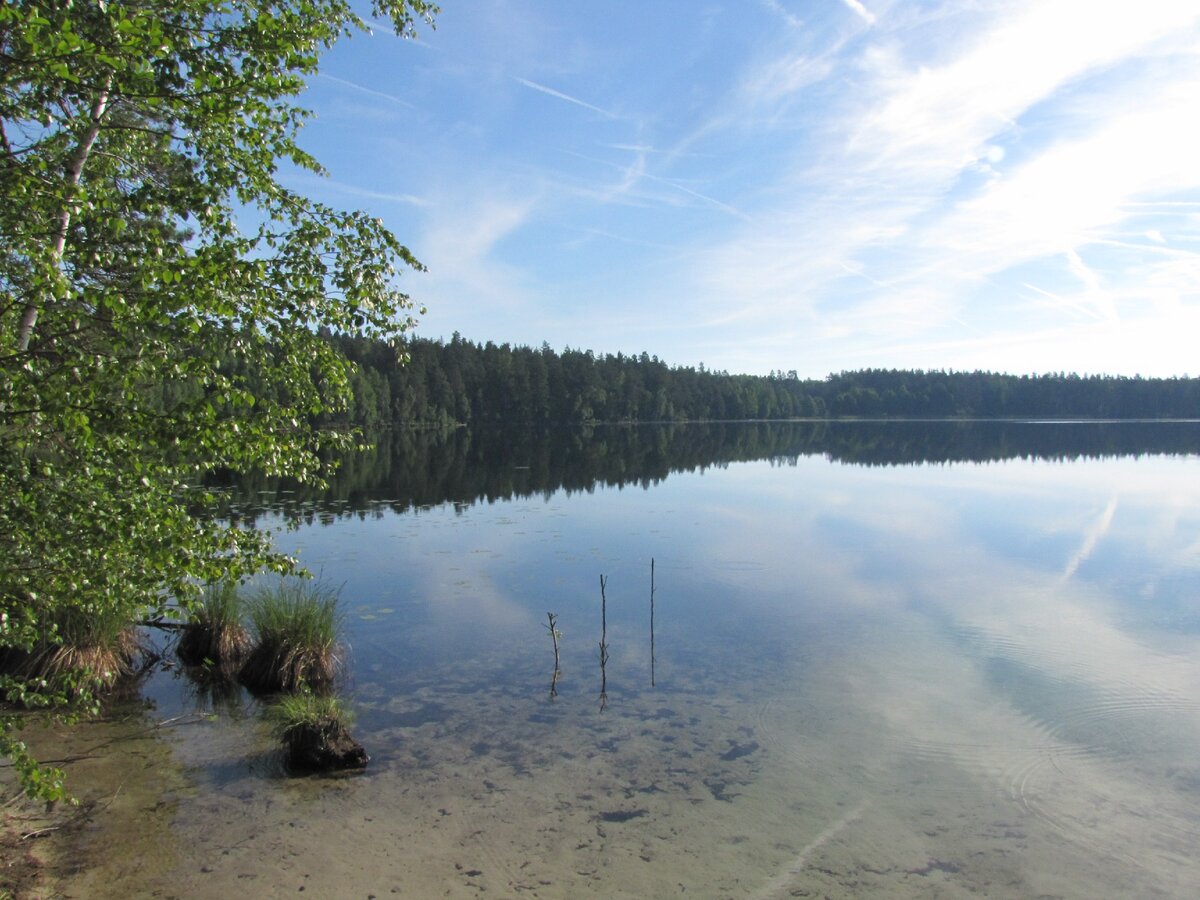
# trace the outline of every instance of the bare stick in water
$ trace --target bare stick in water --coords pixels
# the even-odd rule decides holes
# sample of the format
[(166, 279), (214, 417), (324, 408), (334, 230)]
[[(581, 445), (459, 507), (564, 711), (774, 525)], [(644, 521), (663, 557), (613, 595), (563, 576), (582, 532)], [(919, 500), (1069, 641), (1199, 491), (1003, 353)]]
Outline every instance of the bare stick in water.
[(601, 676), (600, 709), (605, 709), (607, 705), (606, 678), (606, 665), (609, 657), (606, 639), (606, 586), (607, 580), (605, 576), (601, 574), (600, 581), (602, 604), (602, 635), (599, 645), (599, 652)]
[(655, 685), (655, 561), (652, 557), (651, 564), (650, 610), (650, 662), (651, 682), (653, 688)]
[(562, 633), (556, 628), (557, 615), (553, 613), (547, 612), (548, 620), (547, 628), (553, 641), (554, 657), (554, 669), (549, 693), (552, 700), (557, 694), (556, 685), (560, 675), (560, 656), (558, 640)]
[(560, 656), (558, 640), (562, 633), (556, 629), (557, 615), (548, 611), (548, 625), (546, 626), (552, 638), (555, 663), (554, 667), (557, 671), (560, 667)]

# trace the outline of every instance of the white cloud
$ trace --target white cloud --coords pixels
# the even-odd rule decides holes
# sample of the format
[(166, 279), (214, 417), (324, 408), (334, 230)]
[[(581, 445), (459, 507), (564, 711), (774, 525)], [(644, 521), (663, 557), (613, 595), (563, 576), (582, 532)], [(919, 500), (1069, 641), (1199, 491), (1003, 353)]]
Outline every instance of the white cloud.
[[(1141, 203), (1174, 199), (1200, 187), (1200, 131), (1193, 124), (1200, 101), (1200, 57), (1174, 36), (1200, 23), (1200, 6), (1165, 2), (1098, 8), (1076, 0), (1039, 1), (1021, 5), (1003, 4), (986, 27), (965, 30), (961, 44), (947, 32), (938, 65), (912, 65), (905, 58), (916, 49), (882, 17), (857, 59), (863, 66), (854, 95), (842, 94), (843, 119), (817, 162), (808, 158), (766, 190), (772, 209), (748, 210), (754, 221), (712, 253), (698, 277), (713, 323), (770, 322), (814, 336), (846, 335), (839, 348), (872, 365), (871, 353), (947, 352), (951, 333), (962, 346), (978, 345), (978, 334), (998, 329), (993, 346), (1014, 351), (1016, 334), (1026, 334), (1052, 358), (1043, 338), (1066, 336), (1036, 318), (1023, 326), (1001, 314), (1031, 300), (1022, 283), (1041, 293), (1043, 313), (1056, 309), (1108, 326), (1140, 317), (1144, 326), (1167, 327), (1200, 280), (1195, 254), (1168, 258), (1146, 244), (1128, 244), (1124, 255), (1110, 253), (1104, 244), (1128, 230), (1170, 234)], [(808, 60), (791, 54), (757, 67), (738, 90), (781, 102), (813, 82), (804, 75), (789, 83), (786, 72), (804, 73)], [(1132, 346), (1087, 370), (1142, 368), (1155, 351)], [(843, 54), (821, 78), (835, 84), (853, 70)], [(1141, 62), (1167, 59), (1170, 82)], [(1033, 265), (1055, 275), (1052, 281), (1024, 270)], [(1187, 219), (1186, 233), (1200, 233)]]
[(843, 4), (862, 19), (866, 24), (871, 25), (875, 23), (876, 19), (874, 15), (868, 11), (860, 0), (842, 0)]
[(897, 62), (889, 56), (887, 66), (878, 66), (876, 75), (893, 85), (884, 102), (862, 122), (852, 145), (867, 160), (908, 172), (953, 176), (969, 160), (978, 159), (990, 139), (1009, 130), (1024, 113), (1074, 80), (1137, 54), (1156, 42), (1200, 21), (1200, 7), (1158, 0), (1139, 5), (1113, 4), (1099, 11), (1094, 3), (1077, 0), (1039, 0), (1021, 5), (1003, 4), (989, 29), (980, 29), (971, 46), (944, 65), (896, 71)]
[(763, 6), (778, 16), (792, 28), (802, 28), (804, 24), (803, 20), (786, 9), (780, 0), (761, 0)]
[[(650, 350), (678, 362), (754, 371), (785, 365), (816, 375), (863, 364), (1149, 372), (1152, 366), (1180, 369), (1192, 353), (1184, 340), (1200, 300), (1200, 130), (1191, 126), (1200, 103), (1200, 4), (1146, 0), (1135, 5), (1064, 0), (843, 0), (821, 3), (760, 0), (752, 16), (717, 3), (676, 16), (648, 8), (638, 33), (614, 47), (620, 13), (524, 3), (486, 3), (469, 15), (447, 10), (436, 34), (439, 46), (405, 77), (314, 82), (314, 95), (338, 100), (317, 125), (335, 148), (356, 103), (400, 120), (390, 84), (410, 84), (419, 110), (337, 172), (329, 190), (397, 205), (398, 229), (431, 271), (417, 291), (431, 315), (484, 338), (498, 317), (507, 314), (506, 334), (523, 328), (529, 340)], [(633, 348), (619, 344), (636, 333), (665, 343)], [(613, 267), (611, 240), (616, 235), (622, 264)], [(551, 317), (562, 327), (557, 334), (540, 331)], [(355, 48), (394, 47), (378, 39)]]
[(834, 61), (829, 54), (814, 56), (802, 53), (795, 53), (768, 60), (748, 73), (740, 88), (740, 96), (736, 104), (744, 113), (746, 109), (774, 105), (783, 100), (795, 99), (797, 93), (829, 77), (834, 70)]
[[(527, 277), (518, 269), (501, 258), (496, 251), (497, 244), (514, 233), (528, 222), (536, 206), (535, 198), (512, 199), (501, 196), (467, 192), (454, 195), (440, 194), (432, 204), (429, 224), (412, 247), (415, 254), (429, 269), (421, 279), (420, 297), (429, 310), (420, 327), (431, 334), (439, 334), (444, 324), (446, 334), (454, 330), (466, 330), (489, 336), (501, 333), (501, 323), (524, 310), (529, 302)], [(464, 322), (466, 309), (478, 310), (470, 323)]]
[[(322, 180), (313, 186), (353, 197), (420, 207), (428, 206), (428, 200), (418, 196), (403, 192), (393, 192), (363, 188), (337, 180)], [(317, 182), (315, 178), (310, 182)]]

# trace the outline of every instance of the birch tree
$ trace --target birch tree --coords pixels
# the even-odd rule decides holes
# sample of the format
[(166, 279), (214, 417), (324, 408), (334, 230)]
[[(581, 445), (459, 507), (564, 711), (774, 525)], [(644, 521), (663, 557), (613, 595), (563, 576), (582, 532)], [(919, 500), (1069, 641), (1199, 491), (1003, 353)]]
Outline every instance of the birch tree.
[[(366, 25), (342, 0), (12, 0), (0, 7), (0, 661), (55, 639), (64, 611), (137, 617), (178, 598), (186, 603), (200, 583), (268, 568), (285, 571), (292, 562), (272, 552), (267, 538), (206, 517), (212, 498), (200, 486), (213, 471), (258, 471), (319, 479), (321, 448), (346, 445), (350, 435), (315, 430), (314, 416), (346, 402), (348, 366), (319, 331), (395, 339), (418, 312), (396, 283), (399, 270), (420, 265), (378, 219), (331, 208), (287, 189), (276, 175), (282, 164), (320, 173), (321, 167), (298, 143), (306, 114), (297, 99), (327, 48)], [(1, 722), (0, 750), (15, 758), (30, 790), (53, 797), (62, 785), (31, 761), (8, 720)], [(425, 0), (374, 0), (372, 11), (405, 37), (437, 11)], [(0, 692), (27, 705), (63, 703), (70, 692), (0, 675)]]

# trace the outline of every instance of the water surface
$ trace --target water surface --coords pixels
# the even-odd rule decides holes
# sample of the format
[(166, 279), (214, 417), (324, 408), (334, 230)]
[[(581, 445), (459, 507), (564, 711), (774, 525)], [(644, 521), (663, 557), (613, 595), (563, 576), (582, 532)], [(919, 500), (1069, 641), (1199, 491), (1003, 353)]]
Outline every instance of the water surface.
[[(236, 513), (279, 531), (278, 542), (343, 590), (349, 651), (344, 695), (358, 714), (356, 733), (374, 757), (365, 776), (285, 779), (253, 702), (240, 693), (214, 700), (167, 672), (148, 683), (146, 722), (215, 710), (215, 717), (159, 731), (184, 779), (151, 803), (160, 853), (138, 865), (139, 836), (96, 830), (92, 869), (74, 884), (79, 896), (158, 891), (165, 896), (293, 895), (302, 889), (317, 896), (744, 897), (838, 896), (1195, 897), (1200, 884), (1200, 443), (1194, 423), (1150, 428), (1008, 423), (1001, 432), (955, 425), (834, 428), (739, 426), (702, 430), (600, 429), (565, 448), (508, 440), (518, 455), (469, 464), (489, 443), (462, 435), (433, 439), (432, 453), (385, 447), (326, 500), (267, 483), (236, 500)], [(554, 684), (547, 611), (557, 614), (563, 667)], [(134, 777), (153, 782), (158, 756)], [(598, 643), (604, 637), (610, 658), (601, 672)], [(602, 630), (600, 576), (608, 578)], [(651, 633), (651, 558), (656, 586)]]

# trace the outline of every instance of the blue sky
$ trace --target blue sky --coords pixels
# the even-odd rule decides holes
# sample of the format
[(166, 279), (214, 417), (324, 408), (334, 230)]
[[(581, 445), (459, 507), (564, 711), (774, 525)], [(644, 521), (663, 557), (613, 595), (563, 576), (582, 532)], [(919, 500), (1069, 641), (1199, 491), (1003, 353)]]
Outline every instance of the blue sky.
[(1200, 376), (1200, 3), (1195, 0), (713, 0), (444, 0), (436, 28), (406, 42), (380, 29), (338, 44), (302, 100), (315, 114), (302, 141), (329, 169), (328, 179), (292, 175), (291, 185), (337, 206), (365, 209), (382, 218), (430, 269), (402, 277), (404, 289), (427, 308), (416, 334), (623, 353), (649, 352), (671, 363), (753, 373), (795, 368), (804, 376), (871, 367)]

